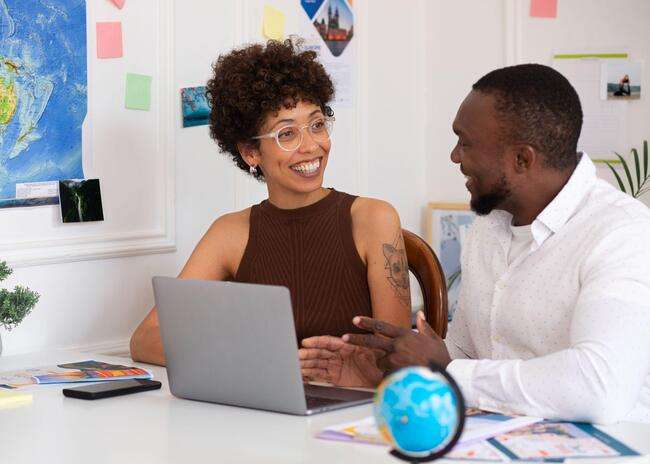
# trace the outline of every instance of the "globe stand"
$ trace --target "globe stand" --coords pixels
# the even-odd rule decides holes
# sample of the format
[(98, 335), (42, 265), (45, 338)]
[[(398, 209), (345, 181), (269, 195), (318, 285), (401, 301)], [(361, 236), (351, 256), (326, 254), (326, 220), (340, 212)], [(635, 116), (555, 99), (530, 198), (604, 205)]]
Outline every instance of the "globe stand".
[(412, 463), (418, 463), (431, 462), (440, 458), (447, 454), (457, 443), (463, 431), (466, 417), (465, 412), (465, 402), (461, 391), (458, 385), (451, 375), (441, 366), (431, 361), (428, 367), (435, 373), (438, 373), (444, 377), (457, 397), (457, 406), (459, 421), (458, 427), (451, 440), (441, 449), (426, 456), (414, 456), (403, 453), (396, 449), (391, 450), (390, 454), (399, 459)]

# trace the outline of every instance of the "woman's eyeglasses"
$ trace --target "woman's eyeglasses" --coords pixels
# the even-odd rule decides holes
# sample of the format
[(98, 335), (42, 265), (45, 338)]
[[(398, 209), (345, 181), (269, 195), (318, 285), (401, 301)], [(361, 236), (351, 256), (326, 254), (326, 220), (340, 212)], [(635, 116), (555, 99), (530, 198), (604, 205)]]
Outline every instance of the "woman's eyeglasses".
[(275, 131), (265, 134), (252, 137), (253, 139), (274, 138), (281, 149), (287, 151), (294, 151), (302, 144), (303, 138), (303, 130), (308, 129), (313, 140), (317, 142), (323, 142), (328, 141), (332, 133), (335, 118), (333, 117), (321, 117), (303, 125), (287, 125), (280, 128)]

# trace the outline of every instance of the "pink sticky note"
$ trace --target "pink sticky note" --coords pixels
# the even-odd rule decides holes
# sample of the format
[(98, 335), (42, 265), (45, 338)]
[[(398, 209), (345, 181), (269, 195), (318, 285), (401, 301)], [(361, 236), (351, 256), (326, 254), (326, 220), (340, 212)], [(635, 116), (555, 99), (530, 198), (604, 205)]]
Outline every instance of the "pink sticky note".
[(556, 18), (557, 14), (557, 0), (531, 0), (530, 9), (530, 17), (552, 18)]
[(122, 9), (126, 0), (111, 0), (114, 5), (115, 3), (115, 5), (118, 9)]
[(99, 22), (96, 24), (97, 38), (97, 57), (101, 59), (112, 58), (118, 58), (123, 56), (122, 35), (122, 28), (120, 22)]

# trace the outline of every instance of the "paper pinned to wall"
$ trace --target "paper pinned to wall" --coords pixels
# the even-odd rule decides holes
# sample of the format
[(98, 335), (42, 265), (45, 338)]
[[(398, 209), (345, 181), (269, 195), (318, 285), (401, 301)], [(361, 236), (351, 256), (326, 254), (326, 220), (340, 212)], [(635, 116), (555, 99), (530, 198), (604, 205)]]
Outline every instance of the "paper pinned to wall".
[(126, 80), (125, 108), (132, 109), (143, 110), (147, 111), (150, 109), (151, 99), (151, 88), (152, 76), (128, 73), (126, 74)]
[(181, 88), (181, 99), (183, 127), (191, 127), (203, 125), (208, 125), (210, 116), (211, 108), (206, 96), (206, 86), (194, 87)]
[(262, 35), (268, 39), (279, 40), (283, 40), (285, 28), (285, 17), (282, 12), (268, 5), (265, 5), (263, 14)]
[(335, 97), (332, 103), (335, 108), (352, 107), (354, 103), (354, 74), (355, 52), (353, 44), (354, 32), (354, 13), (352, 9), (352, 3), (348, 0), (302, 0), (302, 6), (305, 14), (299, 24), (298, 35), (305, 40), (304, 48), (317, 52), (319, 60), (334, 82), (335, 90)]
[(557, 0), (531, 0), (530, 9), (530, 17), (547, 18), (556, 18), (557, 14)]
[(603, 60), (601, 66), (601, 100), (639, 100), (641, 97), (642, 65), (641, 61), (617, 59), (618, 60)]
[(101, 59), (119, 58), (123, 56), (123, 52), (122, 31), (121, 22), (99, 22), (96, 24), (97, 46), (97, 57)]
[(69, 180), (59, 180), (59, 198), (62, 222), (67, 223), (94, 222), (104, 220), (100, 183), (99, 179), (69, 179)]
[(58, 201), (58, 181), (47, 181), (43, 182), (38, 182), (16, 183), (16, 190), (15, 199), (21, 199), (46, 198), (57, 197)]
[(628, 55), (624, 53), (604, 53), (602, 54), (579, 54), (555, 55), (552, 66), (566, 77), (574, 87), (579, 96), (583, 113), (583, 124), (580, 138), (578, 142), (578, 151), (586, 152), (592, 157), (611, 157), (614, 151), (623, 150), (626, 137), (626, 129), (627, 107), (623, 101), (601, 101), (601, 65), (604, 60), (613, 60), (626, 59)]

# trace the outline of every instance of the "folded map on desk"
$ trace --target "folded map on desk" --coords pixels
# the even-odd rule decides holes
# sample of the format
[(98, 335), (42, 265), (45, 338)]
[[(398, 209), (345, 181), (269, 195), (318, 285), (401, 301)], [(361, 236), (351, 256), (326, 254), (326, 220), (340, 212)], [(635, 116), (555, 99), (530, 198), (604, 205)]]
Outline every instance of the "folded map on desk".
[[(522, 416), (518, 417), (480, 411), (476, 409), (467, 409), (467, 419), (459, 443), (466, 444), (472, 443), (536, 423), (541, 421), (541, 418)], [(316, 436), (319, 438), (382, 445), (387, 445), (377, 428), (373, 417), (368, 417), (358, 421), (332, 426), (325, 429)]]
[[(540, 418), (508, 416), (469, 409), (467, 415), (465, 428), (459, 442), (445, 458), (450, 459), (485, 461), (523, 461), (562, 462), (566, 459), (575, 458), (608, 458), (628, 456), (638, 456), (637, 452), (590, 424), (542, 421)], [(326, 439), (388, 446), (377, 430), (373, 417), (368, 417), (358, 421), (326, 428), (316, 436)]]
[(562, 462), (567, 459), (600, 458), (617, 458), (631, 456), (639, 456), (639, 453), (590, 424), (578, 423), (544, 421), (494, 437), (484, 441), (464, 446), (456, 446), (447, 457), (453, 459), (492, 461), (517, 461)]
[(75, 363), (61, 364), (56, 366), (36, 368), (4, 372), (0, 372), (0, 388), (6, 388), (11, 389), (40, 384), (84, 382), (135, 379), (152, 379), (152, 374), (144, 369), (89, 360)]

